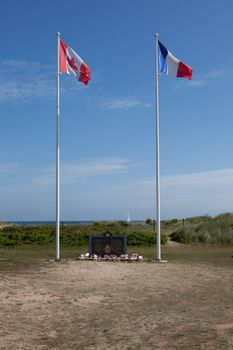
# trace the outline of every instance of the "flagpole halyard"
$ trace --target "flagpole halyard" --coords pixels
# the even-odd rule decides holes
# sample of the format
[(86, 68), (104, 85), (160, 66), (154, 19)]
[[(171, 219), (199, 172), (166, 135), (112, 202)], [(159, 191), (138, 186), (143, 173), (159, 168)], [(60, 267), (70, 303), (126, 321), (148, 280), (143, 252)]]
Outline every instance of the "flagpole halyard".
[(155, 32), (155, 52), (156, 56), (155, 75), (155, 84), (156, 106), (156, 206), (157, 228), (157, 254), (156, 259), (157, 261), (161, 261), (161, 243), (160, 222), (160, 155), (159, 134), (159, 91), (158, 80), (159, 76), (158, 55), (158, 40), (159, 34)]
[(59, 261), (60, 259), (60, 34), (61, 33), (57, 32), (57, 86), (56, 107), (56, 260)]

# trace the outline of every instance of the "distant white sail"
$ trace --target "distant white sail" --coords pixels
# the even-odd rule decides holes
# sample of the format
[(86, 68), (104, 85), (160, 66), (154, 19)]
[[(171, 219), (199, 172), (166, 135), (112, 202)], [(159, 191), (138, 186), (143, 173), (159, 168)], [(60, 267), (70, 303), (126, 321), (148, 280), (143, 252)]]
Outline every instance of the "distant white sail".
[(130, 223), (131, 222), (130, 215), (131, 214), (127, 213), (127, 223)]

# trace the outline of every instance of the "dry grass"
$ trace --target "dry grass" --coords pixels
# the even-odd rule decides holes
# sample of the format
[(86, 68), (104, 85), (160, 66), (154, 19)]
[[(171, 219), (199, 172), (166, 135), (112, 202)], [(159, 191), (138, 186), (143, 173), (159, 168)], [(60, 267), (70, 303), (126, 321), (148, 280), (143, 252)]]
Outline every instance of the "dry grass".
[[(27, 350), (68, 349), (92, 350), (121, 349), (167, 349), (233, 349), (233, 276), (232, 272), (233, 262), (233, 248), (177, 246), (163, 247), (163, 256), (170, 261), (166, 264), (158, 264), (151, 262), (136, 263), (90, 262), (67, 259), (57, 263), (47, 260), (54, 253), (51, 247), (38, 248), (34, 247), (27, 250), (11, 249), (0, 249), (0, 291), (1, 297), (0, 320), (0, 350), (21, 349)], [(143, 250), (143, 254), (149, 258), (154, 255), (154, 247)], [(75, 257), (76, 252), (71, 249), (62, 252), (65, 257)]]

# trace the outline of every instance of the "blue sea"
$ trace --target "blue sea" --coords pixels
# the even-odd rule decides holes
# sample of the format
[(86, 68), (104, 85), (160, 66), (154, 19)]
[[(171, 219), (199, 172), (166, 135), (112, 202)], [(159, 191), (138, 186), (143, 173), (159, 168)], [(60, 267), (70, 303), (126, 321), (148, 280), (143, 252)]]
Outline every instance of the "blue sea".
[[(7, 224), (10, 224), (24, 226), (47, 225), (56, 225), (56, 221), (8, 221)], [(84, 224), (90, 224), (94, 222), (92, 221), (62, 221), (61, 220), (60, 225), (67, 225)]]
[[(56, 225), (56, 221), (8, 221), (5, 223), (13, 225), (26, 226), (45, 225), (49, 225), (54, 226)], [(60, 225), (67, 225), (84, 224), (91, 224), (96, 221), (91, 221), (60, 221)], [(130, 222), (138, 223), (143, 222), (140, 220), (134, 220)], [(103, 221), (109, 221), (107, 220), (100, 220)], [(110, 223), (113, 220), (109, 220)]]

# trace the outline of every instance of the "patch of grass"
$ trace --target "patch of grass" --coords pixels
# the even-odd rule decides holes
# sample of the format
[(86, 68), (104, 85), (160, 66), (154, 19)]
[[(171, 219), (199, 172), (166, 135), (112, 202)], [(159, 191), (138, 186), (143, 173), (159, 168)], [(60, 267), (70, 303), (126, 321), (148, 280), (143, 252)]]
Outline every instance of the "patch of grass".
[(163, 258), (168, 260), (169, 262), (173, 263), (177, 262), (195, 264), (208, 264), (216, 266), (223, 266), (228, 267), (232, 269), (233, 267), (233, 247), (225, 245), (221, 246), (216, 246), (210, 245), (212, 246), (204, 245), (200, 246), (194, 245), (183, 245), (174, 248), (172, 247), (164, 247), (162, 250), (162, 254)]
[[(173, 263), (204, 264), (228, 267), (231, 269), (233, 268), (233, 247), (227, 246), (199, 246), (181, 245), (177, 247), (166, 245), (162, 247), (162, 259), (168, 260), (168, 264)], [(50, 244), (46, 245), (26, 245), (11, 247), (0, 247), (0, 270), (7, 264), (16, 264), (39, 263), (45, 260), (54, 259), (56, 253), (55, 244)], [(143, 256), (144, 261), (154, 261), (156, 257), (156, 246), (128, 246), (128, 254), (137, 253)], [(86, 253), (88, 250), (88, 246), (78, 247), (63, 246), (61, 243), (61, 261), (72, 259), (76, 260), (80, 255), (82, 253)]]

